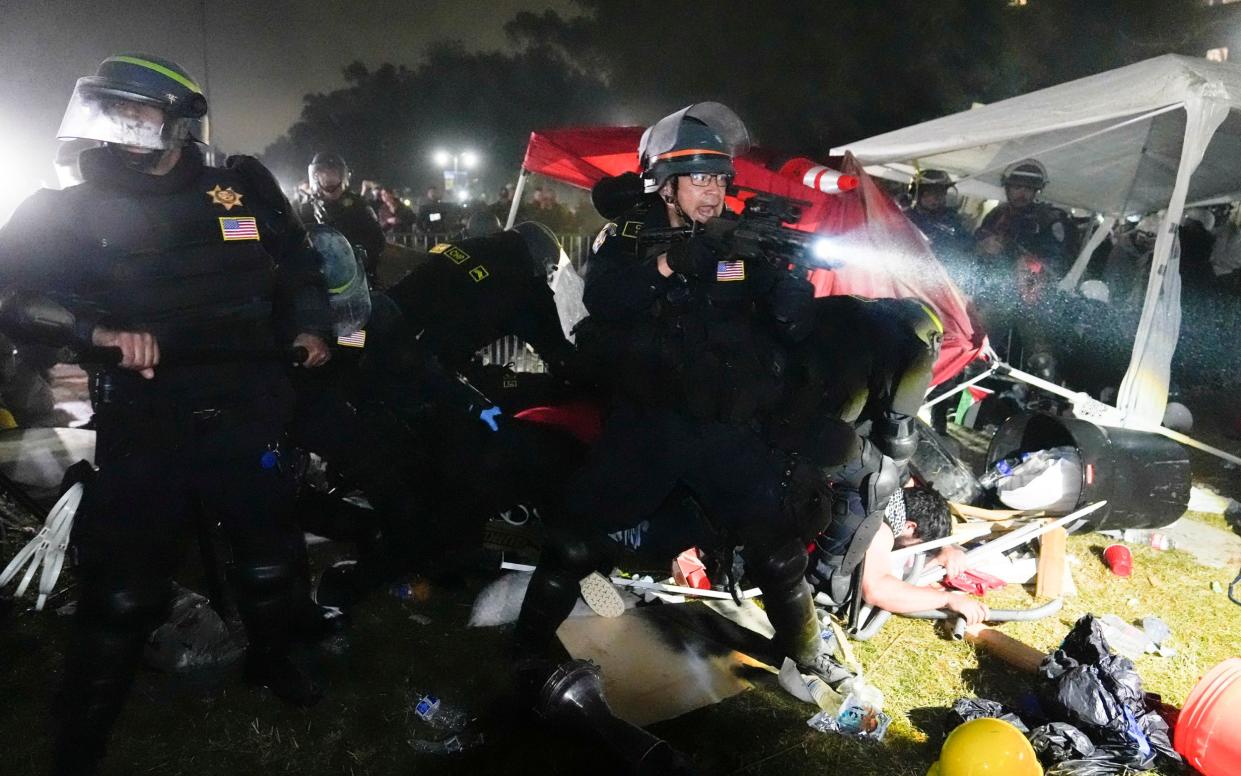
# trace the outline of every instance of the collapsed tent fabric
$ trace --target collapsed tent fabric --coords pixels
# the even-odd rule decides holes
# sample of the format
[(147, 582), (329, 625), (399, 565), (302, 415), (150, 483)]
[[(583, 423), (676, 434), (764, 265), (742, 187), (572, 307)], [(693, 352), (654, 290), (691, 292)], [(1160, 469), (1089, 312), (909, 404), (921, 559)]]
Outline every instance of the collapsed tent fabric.
[[(955, 375), (977, 355), (980, 346), (967, 313), (964, 299), (920, 234), (853, 159), (845, 158), (844, 172), (860, 176), (859, 187), (846, 193), (828, 194), (805, 185), (800, 178), (787, 177), (767, 167), (763, 150), (756, 149), (734, 160), (739, 197), (728, 199), (729, 208), (740, 210), (751, 189), (794, 199), (807, 204), (796, 227), (830, 238), (833, 257), (843, 262), (839, 270), (815, 270), (810, 277), (819, 296), (851, 294), (871, 298), (917, 298), (929, 306), (944, 326), (944, 341), (932, 380), (937, 384)], [(523, 166), (525, 172), (539, 174), (586, 189), (604, 177), (638, 171), (637, 146), (643, 130), (637, 127), (578, 127), (532, 132)]]
[[(1180, 326), (1179, 258), (1175, 230), (1186, 204), (1225, 201), (1241, 194), (1241, 66), (1171, 54), (841, 146), (832, 153), (851, 152), (874, 174), (905, 181), (918, 168), (944, 169), (960, 180), (961, 192), (993, 199), (1001, 199), (1000, 178), (1006, 165), (1033, 156), (1047, 166), (1049, 181), (1042, 198), (1061, 205), (1091, 210), (1109, 217), (1166, 211), (1158, 235), (1133, 355), (1117, 401), (1126, 426), (1158, 425), (1166, 404), (1170, 365)], [(1084, 251), (1074, 272), (1078, 278), (1090, 254)]]

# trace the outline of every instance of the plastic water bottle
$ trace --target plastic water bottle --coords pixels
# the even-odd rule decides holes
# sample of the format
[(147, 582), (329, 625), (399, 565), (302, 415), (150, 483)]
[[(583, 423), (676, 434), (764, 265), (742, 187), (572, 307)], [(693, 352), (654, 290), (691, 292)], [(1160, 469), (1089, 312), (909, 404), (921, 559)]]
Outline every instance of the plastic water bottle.
[(1035, 479), (1058, 460), (1078, 456), (1077, 449), (1070, 446), (1062, 446), (1048, 449), (1022, 453), (1018, 456), (1010, 456), (997, 463), (993, 470), (982, 476), (978, 482), (985, 488), (994, 488), (1001, 481), (1011, 477), (1015, 480), (1011, 485), (1019, 487)]
[(806, 681), (807, 689), (815, 702), (821, 710), (833, 715), (837, 713), (844, 701), (844, 697), (832, 689), (820, 677), (812, 676)]
[(997, 462), (992, 469), (980, 477), (978, 481), (980, 486), (985, 489), (994, 488), (1000, 480), (1012, 475), (1015, 468), (1032, 456), (1029, 452), (1017, 455), (1009, 456)]
[(1162, 532), (1138, 529), (1125, 529), (1121, 535), (1123, 541), (1130, 544), (1145, 544), (1158, 551), (1164, 551), (1172, 549), (1176, 546), (1171, 538)]

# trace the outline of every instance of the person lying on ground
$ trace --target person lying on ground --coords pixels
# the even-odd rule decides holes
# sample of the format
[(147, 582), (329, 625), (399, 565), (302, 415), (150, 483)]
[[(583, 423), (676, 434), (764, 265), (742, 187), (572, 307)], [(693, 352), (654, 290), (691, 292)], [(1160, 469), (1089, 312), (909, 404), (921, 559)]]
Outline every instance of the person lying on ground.
[[(936, 587), (922, 587), (903, 581), (893, 569), (892, 550), (945, 537), (951, 528), (947, 502), (936, 491), (924, 486), (911, 486), (899, 491), (890, 499), (881, 525), (867, 548), (861, 574), (861, 593), (866, 604), (898, 614), (946, 608), (958, 613), (971, 625), (986, 620), (990, 612), (984, 603), (973, 598)], [(840, 586), (832, 584), (837, 568), (830, 543), (820, 534), (812, 552), (811, 570), (807, 577), (820, 594)], [(930, 561), (943, 566), (948, 579), (965, 571), (964, 554), (956, 545), (941, 548)]]

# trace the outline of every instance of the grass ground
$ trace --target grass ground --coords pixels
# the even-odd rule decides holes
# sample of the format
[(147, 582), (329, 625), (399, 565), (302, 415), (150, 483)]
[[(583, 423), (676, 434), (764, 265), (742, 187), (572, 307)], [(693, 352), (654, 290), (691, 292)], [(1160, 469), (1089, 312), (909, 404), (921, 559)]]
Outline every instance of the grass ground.
[[(431, 774), (612, 773), (613, 764), (586, 742), (538, 728), (523, 714), (502, 712), (509, 687), (501, 630), (467, 630), (464, 625), (479, 578), (461, 584), (433, 586), (429, 600), (417, 604), (380, 595), (358, 615), (347, 654), (315, 656), (331, 684), (329, 698), (311, 710), (290, 709), (227, 676), (204, 682), (143, 673), (117, 730), (107, 773), (209, 776), (213, 774)], [(940, 638), (931, 623), (894, 618), (871, 642), (854, 645), (873, 682), (884, 691), (894, 721), (883, 743), (867, 744), (815, 732), (804, 724), (813, 709), (786, 696), (771, 677), (758, 676), (754, 690), (651, 728), (690, 755), (707, 774), (924, 774), (945, 734), (945, 713), (955, 698), (972, 694), (1018, 705), (1032, 681), (966, 644)], [(1174, 658), (1147, 656), (1136, 661), (1148, 689), (1179, 705), (1200, 675), (1217, 662), (1241, 653), (1241, 609), (1210, 587), (1213, 581), (1226, 587), (1235, 570), (1201, 568), (1187, 553), (1135, 548), (1135, 572), (1128, 580), (1111, 576), (1098, 557), (1108, 539), (1091, 533), (1068, 540), (1079, 592), (1058, 616), (1036, 623), (1004, 625), (1004, 631), (1042, 650), (1053, 649), (1079, 615), (1114, 613), (1130, 621), (1154, 613), (1169, 623), (1178, 653)], [(52, 690), (59, 680), (68, 620), (53, 614), (15, 614), (0, 623), (0, 731), (4, 737), (4, 773), (39, 773), (45, 766), (47, 712)], [(477, 715), (497, 715), (481, 723), (491, 743), (455, 756), (419, 754), (410, 740), (441, 735), (415, 719), (409, 708), (426, 690)], [(987, 597), (995, 606), (1029, 606), (1032, 598), (1022, 587), (1010, 586)], [(422, 626), (409, 618), (416, 613), (432, 618)]]
[[(308, 654), (330, 682), (328, 698), (311, 710), (292, 709), (238, 681), (238, 670), (207, 680), (142, 673), (117, 728), (105, 773), (186, 776), (303, 774), (307, 776), (386, 776), (390, 774), (611, 774), (623, 771), (582, 738), (550, 732), (507, 704), (511, 689), (501, 629), (466, 630), (470, 602), (487, 578), (476, 574), (457, 584), (436, 584), (426, 602), (414, 603), (379, 595), (357, 614), (345, 654)], [(883, 774), (923, 776), (946, 732), (946, 711), (957, 697), (974, 695), (1019, 705), (1034, 681), (965, 643), (941, 638), (931, 623), (893, 618), (872, 641), (854, 646), (872, 681), (884, 691), (893, 723), (884, 742), (873, 745), (815, 732), (804, 724), (814, 709), (789, 697), (766, 675), (756, 676), (755, 689), (650, 729), (692, 757), (704, 774)], [(1081, 614), (1113, 614), (1129, 620), (1156, 613), (1170, 625), (1178, 654), (1172, 658), (1146, 656), (1136, 662), (1147, 689), (1178, 706), (1203, 672), (1227, 657), (1241, 655), (1241, 610), (1211, 585), (1227, 587), (1237, 570), (1203, 568), (1184, 552), (1135, 548), (1135, 572), (1128, 580), (1111, 576), (1098, 557), (1108, 538), (1089, 533), (1068, 539), (1078, 593), (1059, 615), (1040, 622), (1003, 625), (1003, 631), (1042, 650), (1052, 650)], [(69, 619), (49, 613), (0, 615), (0, 773), (43, 773), (47, 766), (49, 704), (61, 673)], [(479, 716), (488, 744), (450, 757), (418, 753), (410, 740), (443, 735), (415, 719), (410, 708), (426, 690)], [(1213, 459), (1194, 457), (1195, 474), (1235, 497), (1241, 491), (1236, 470), (1221, 469)], [(1024, 588), (1012, 586), (987, 596), (993, 606), (1027, 607), (1035, 602)], [(1220, 529), (1230, 528), (1221, 517), (1190, 515)], [(984, 452), (963, 440), (966, 457)], [(425, 626), (410, 619), (415, 614), (431, 618)], [(6, 538), (5, 557), (17, 548)]]

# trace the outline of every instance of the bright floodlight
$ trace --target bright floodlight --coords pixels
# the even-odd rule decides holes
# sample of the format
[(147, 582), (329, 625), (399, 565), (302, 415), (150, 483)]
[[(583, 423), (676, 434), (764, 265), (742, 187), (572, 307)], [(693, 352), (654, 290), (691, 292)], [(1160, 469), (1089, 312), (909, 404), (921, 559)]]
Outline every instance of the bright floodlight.
[(461, 190), (458, 194), (459, 201), (464, 202), (468, 201), (469, 197), (469, 192), (465, 190)]
[(460, 156), (462, 165), (467, 169), (473, 169), (478, 163), (478, 157), (473, 151), (465, 151)]
[(452, 159), (451, 155), (445, 150), (438, 150), (434, 152), (433, 157), (435, 163), (441, 167), (447, 167)]

